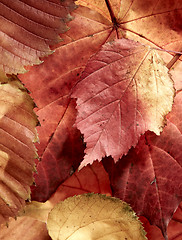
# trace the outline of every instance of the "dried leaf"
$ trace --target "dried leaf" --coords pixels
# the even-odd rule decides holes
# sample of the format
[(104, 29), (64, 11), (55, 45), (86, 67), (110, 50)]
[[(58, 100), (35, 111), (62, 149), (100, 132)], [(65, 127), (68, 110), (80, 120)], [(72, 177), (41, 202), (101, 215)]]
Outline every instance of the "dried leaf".
[[(182, 236), (182, 203), (181, 203), (178, 208), (170, 222), (167, 229), (168, 236), (168, 240), (181, 240)], [(142, 221), (144, 228), (147, 233), (147, 236), (149, 240), (164, 240), (164, 238), (162, 235), (161, 231), (155, 226), (150, 225), (146, 218), (142, 217), (140, 217), (140, 221)]]
[(49, 236), (47, 231), (46, 224), (42, 222), (36, 220), (30, 217), (18, 217), (17, 220), (11, 219), (9, 222), (8, 227), (6, 226), (1, 226), (0, 237), (1, 240), (15, 240), (19, 239), (26, 240), (51, 240), (50, 236)]
[(95, 161), (92, 165), (88, 165), (79, 171), (78, 170), (69, 178), (62, 184), (60, 186), (57, 190), (51, 197), (49, 200), (54, 206), (56, 204), (60, 201), (62, 201), (69, 197), (76, 195), (87, 193), (97, 193), (109, 195), (111, 196), (111, 191), (109, 178), (102, 164), (102, 162)]
[(4, 222), (10, 217), (15, 217), (17, 213), (24, 205), (25, 200), (30, 198), (30, 186), (33, 182), (33, 170), (35, 170), (34, 160), (37, 155), (33, 142), (37, 141), (37, 134), (35, 128), (38, 122), (35, 113), (33, 112), (34, 104), (26, 90), (15, 76), (7, 78), (1, 74), (0, 77), (0, 132), (1, 137), (0, 138), (0, 182), (1, 180), (0, 189), (0, 223)]
[(102, 165), (102, 163), (96, 162), (94, 162), (92, 166), (87, 166), (80, 171), (79, 172), (77, 171), (69, 178), (57, 188), (54, 194), (44, 203), (33, 201), (31, 203), (27, 203), (27, 204), (24, 208), (19, 214), (19, 216), (26, 216), (34, 218), (37, 220), (42, 221), (46, 223), (47, 221), (48, 215), (51, 210), (55, 205), (61, 201), (62, 201), (71, 196), (77, 195), (85, 193), (90, 193), (92, 192), (105, 194), (111, 196), (110, 182), (109, 181), (108, 175), (104, 169)]
[[(93, 15), (93, 12), (83, 7), (79, 7), (73, 14), (74, 20), (69, 23), (70, 31), (63, 35), (65, 41), (63, 42), (64, 46), (59, 46), (51, 56), (45, 60), (44, 64), (30, 68), (28, 72), (19, 76), (21, 80), (30, 91), (32, 96), (38, 107), (36, 113), (42, 126), (37, 128), (39, 136), (40, 144), (36, 144), (41, 161), (36, 168), (39, 175), (35, 174), (36, 187), (32, 186), (32, 199), (39, 201), (47, 201), (57, 188), (66, 178), (70, 176), (70, 173), (75, 171), (83, 158), (83, 146), (79, 131), (72, 127), (76, 117), (75, 104), (72, 100), (70, 103), (70, 96), (72, 89), (79, 79), (82, 72), (90, 56), (97, 51), (100, 47), (108, 38), (110, 31), (99, 14)], [(97, 33), (97, 29), (102, 32)], [(90, 34), (95, 36), (87, 36)], [(55, 152), (55, 145), (57, 150)]]
[(60, 39), (59, 34), (68, 30), (66, 23), (72, 19), (69, 13), (76, 8), (73, 0), (66, 0), (62, 1), (56, 0), (55, 1), (49, 0), (43, 0), (35, 1), (29, 0), (19, 1), (1, 0), (0, 7), (0, 34), (1, 38), (0, 47), (1, 51), (0, 70), (10, 74), (14, 73), (15, 74), (25, 72), (24, 66), (36, 64), (41, 64), (40, 58), (51, 54), (52, 52), (49, 46), (56, 44)]
[(181, 107), (182, 101), (182, 92), (177, 94), (173, 107), (173, 111), (167, 116), (168, 120), (168, 123), (160, 137), (154, 134), (149, 132), (142, 136), (137, 146), (129, 152), (129, 154), (116, 164), (111, 160), (107, 159), (104, 161), (104, 165), (110, 177), (111, 187), (112, 187), (114, 196), (118, 197), (124, 201), (128, 202), (136, 212), (139, 215), (143, 215), (149, 220), (151, 224), (157, 225), (162, 231), (167, 240), (166, 230), (174, 212), (182, 200), (182, 186), (181, 182), (182, 176), (182, 132), (181, 117), (182, 111)]
[(182, 48), (182, 40), (181, 36), (182, 32), (182, 27), (181, 23), (182, 15), (181, 2), (178, 0), (173, 0), (172, 4), (170, 0), (136, 0), (132, 1), (124, 0), (107, 0), (103, 1), (95, 0), (78, 0), (77, 3), (83, 6), (87, 6), (87, 7), (100, 13), (113, 24), (113, 28), (117, 31), (117, 35), (121, 38), (123, 37), (137, 41), (142, 42), (146, 44), (164, 49), (175, 51), (180, 51)]
[[(182, 13), (181, 5), (180, 1), (176, 0), (172, 2), (169, 0), (149, 0), (145, 1), (137, 0), (130, 2), (126, 0), (121, 0), (121, 7), (119, 10), (117, 18), (121, 28), (121, 34), (124, 34), (126, 38), (128, 38), (142, 42), (142, 38), (146, 44), (153, 44), (157, 47), (173, 51), (180, 51), (182, 48), (182, 41), (181, 37), (182, 33), (182, 25), (181, 27)], [(116, 1), (112, 0), (111, 3)], [(123, 32), (122, 27), (124, 30)]]
[(73, 197), (68, 198), (63, 202), (58, 203), (50, 213), (48, 219), (47, 228), (48, 226), (48, 231), (52, 239), (61, 240), (68, 239), (87, 239), (92, 240), (100, 238), (104, 240), (109, 239), (126, 239), (130, 240), (135, 239), (146, 239), (142, 226), (135, 214), (132, 210), (126, 203), (119, 200), (115, 198), (107, 197), (104, 195), (92, 194), (87, 194), (83, 195), (80, 195)]
[(73, 96), (77, 98), (77, 104), (78, 114), (76, 122), (77, 126), (84, 135), (84, 139), (87, 144), (86, 155), (81, 165), (81, 167), (97, 159), (100, 160), (104, 157), (111, 155), (116, 162), (122, 155), (127, 153), (131, 146), (135, 146), (141, 134), (148, 130), (154, 131), (158, 136), (165, 124), (165, 116), (171, 109), (173, 101), (174, 92), (173, 83), (168, 74), (168, 69), (164, 66), (163, 62), (155, 51), (130, 40), (123, 39), (117, 41), (105, 44), (99, 53), (92, 57), (87, 66), (79, 82), (74, 89)]
[[(79, 0), (76, 2), (82, 6), (86, 6), (94, 12), (98, 12), (109, 21), (111, 25), (110, 29), (113, 35), (115, 34), (118, 38), (124, 38), (131, 39), (158, 49), (164, 51), (158, 51), (158, 54), (164, 59), (167, 65), (171, 60), (171, 56), (175, 56), (175, 52), (182, 52), (182, 42), (181, 38), (182, 34), (182, 27), (181, 23), (182, 13), (181, 4), (178, 0), (174, 0), (171, 4), (171, 0), (142, 0), (129, 1), (127, 0), (107, 0), (103, 1), (97, 0)], [(181, 88), (181, 67), (182, 66), (178, 66), (176, 70), (171, 69), (171, 72), (175, 81), (175, 85), (177, 89)], [(177, 61), (177, 65), (181, 65), (182, 58)]]
[[(44, 128), (40, 131), (45, 131), (51, 122), (55, 124), (53, 115), (56, 114), (56, 110), (60, 111), (59, 121), (56, 126), (52, 136), (50, 136), (46, 146), (45, 146), (44, 150), (40, 156), (42, 161), (37, 165), (37, 174), (35, 174), (35, 178), (36, 186), (32, 186), (32, 199), (40, 201), (46, 201), (55, 191), (59, 185), (75, 171), (78, 167), (80, 162), (83, 158), (83, 154), (84, 148), (80, 134), (80, 132), (73, 126), (75, 119), (75, 104), (73, 101), (69, 104), (68, 100), (66, 99), (67, 105), (68, 106), (64, 105), (64, 99), (59, 101), (57, 107), (55, 104), (51, 104), (51, 111), (49, 111), (49, 106), (45, 109), (44, 113), (49, 114), (49, 117), (42, 115), (37, 112), (38, 115), (40, 115), (41, 119), (45, 118)], [(61, 106), (63, 110), (61, 115)], [(48, 135), (44, 132), (45, 134), (43, 137)]]

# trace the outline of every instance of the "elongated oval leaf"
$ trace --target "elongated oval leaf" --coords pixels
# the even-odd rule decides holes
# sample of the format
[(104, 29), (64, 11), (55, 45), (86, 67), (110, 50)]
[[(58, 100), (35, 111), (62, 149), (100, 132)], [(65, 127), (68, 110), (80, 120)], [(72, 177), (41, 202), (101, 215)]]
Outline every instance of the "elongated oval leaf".
[(126, 239), (130, 240), (135, 239), (146, 239), (142, 226), (135, 214), (127, 204), (115, 198), (107, 197), (105, 195), (91, 194), (87, 194), (68, 198), (63, 202), (56, 205), (49, 215), (47, 224), (49, 233), (53, 240), (79, 239), (80, 240), (85, 239), (94, 240), (100, 238), (104, 240), (109, 239)]
[(25, 72), (24, 66), (28, 65), (39, 64), (41, 63), (40, 58), (46, 56), (52, 52), (49, 47), (50, 46), (55, 44), (60, 40), (59, 33), (62, 33), (68, 30), (66, 22), (72, 19), (68, 12), (72, 11), (76, 7), (73, 0), (65, 0), (61, 1), (57, 0), (54, 1), (50, 0), (41, 0), (37, 1), (27, 0), (18, 0), (14, 1), (8, 0), (1, 0), (0, 5), (0, 39), (1, 37), (0, 46), (1, 53), (0, 64), (0, 70), (10, 74), (14, 73), (15, 74)]
[(171, 109), (173, 101), (174, 92), (173, 83), (168, 74), (168, 70), (164, 65), (161, 59), (154, 50), (147, 48), (140, 44), (130, 40), (123, 39), (117, 41), (105, 44), (100, 52), (89, 61), (80, 81), (75, 88), (72, 96), (77, 98), (77, 104), (78, 114), (76, 122), (77, 126), (84, 135), (85, 142), (87, 143), (86, 155), (81, 166), (91, 163), (96, 159), (101, 160), (103, 157), (111, 155), (116, 162), (122, 155), (127, 153), (131, 146), (135, 146), (141, 134), (148, 130), (154, 131), (158, 136), (165, 124), (165, 116)]
[(33, 112), (34, 104), (32, 100), (25, 89), (16, 77), (7, 77), (0, 75), (0, 167), (0, 223), (7, 220), (10, 216), (12, 217), (16, 216), (18, 210), (24, 205), (24, 201), (30, 198), (30, 186), (33, 182), (33, 170), (35, 170), (34, 161), (37, 154), (33, 142), (37, 141), (37, 137), (35, 128), (38, 122), (35, 113)]
[(177, 94), (173, 107), (173, 111), (168, 116), (168, 123), (160, 137), (148, 131), (144, 136), (142, 136), (137, 146), (129, 152), (127, 156), (122, 158), (118, 163), (114, 164), (111, 160), (107, 159), (104, 161), (104, 165), (109, 174), (114, 196), (118, 197), (124, 201), (128, 202), (138, 214), (147, 217), (151, 224), (157, 225), (162, 231), (167, 240), (166, 229), (173, 214), (182, 200), (182, 185), (181, 181), (182, 177), (182, 131), (181, 118), (182, 110), (181, 106), (182, 102), (182, 92)]

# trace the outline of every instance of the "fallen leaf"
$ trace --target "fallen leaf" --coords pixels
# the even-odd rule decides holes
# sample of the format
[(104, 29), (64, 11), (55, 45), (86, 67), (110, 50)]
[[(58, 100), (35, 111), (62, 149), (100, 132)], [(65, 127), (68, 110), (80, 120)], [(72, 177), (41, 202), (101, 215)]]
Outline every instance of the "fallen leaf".
[[(65, 200), (68, 197), (76, 195), (74, 194), (79, 194), (91, 192), (100, 193), (104, 194), (111, 195), (111, 191), (110, 186), (108, 175), (104, 169), (102, 163), (96, 162), (91, 166), (87, 166), (80, 171), (77, 171), (69, 178), (62, 184), (59, 187), (49, 200), (44, 203), (33, 201), (27, 204), (24, 208), (19, 214), (19, 216), (16, 222), (13, 218), (9, 222), (9, 228), (5, 227), (1, 228), (0, 239), (5, 240), (14, 240), (23, 236), (23, 240), (38, 240), (36, 239), (44, 240), (51, 239), (48, 235), (46, 228), (46, 224), (48, 215), (50, 211), (55, 205), (61, 201)], [(26, 230), (29, 229), (29, 231)]]
[(181, 21), (182, 17), (182, 13), (181, 4), (179, 0), (175, 0), (171, 4), (171, 0), (136, 0), (132, 1), (124, 0), (107, 0), (103, 1), (95, 0), (78, 0), (76, 3), (89, 8), (98, 12), (104, 16), (109, 21), (113, 23), (113, 29), (115, 29), (119, 38), (125, 37), (126, 38), (142, 42), (146, 44), (164, 49), (174, 51), (180, 51), (182, 48), (182, 42), (181, 38), (182, 30)]
[[(37, 166), (37, 172), (39, 173), (34, 175), (36, 184), (36, 187), (32, 186), (32, 200), (45, 201), (51, 196), (60, 184), (76, 170), (83, 158), (83, 146), (81, 137), (79, 132), (76, 128), (71, 126), (75, 123), (76, 114), (74, 101), (69, 99), (72, 89), (78, 81), (83, 70), (90, 56), (98, 50), (104, 42), (108, 39), (110, 32), (108, 25), (104, 21), (99, 14), (95, 14), (90, 10), (80, 6), (73, 14), (74, 20), (69, 23), (70, 30), (62, 36), (65, 39), (50, 57), (44, 60), (44, 64), (30, 68), (28, 72), (19, 76), (21, 80), (29, 90), (33, 99), (38, 107), (35, 113), (38, 115), (41, 126), (37, 128), (40, 140), (40, 144), (36, 144), (41, 161)], [(99, 34), (96, 30), (102, 31)], [(95, 36), (88, 36), (89, 33)], [(55, 152), (55, 145), (57, 150)]]
[[(149, 0), (145, 1), (139, 0), (132, 1), (124, 0), (107, 0), (103, 1), (97, 0), (79, 0), (75, 2), (81, 6), (86, 6), (93, 11), (98, 12), (109, 21), (111, 25), (111, 32), (116, 34), (117, 38), (125, 38), (140, 42), (146, 45), (149, 45), (155, 49), (159, 49), (158, 53), (164, 60), (167, 65), (171, 60), (171, 55), (172, 57), (178, 52), (182, 52), (182, 42), (181, 38), (182, 34), (182, 25), (180, 24), (182, 16), (182, 11), (180, 2), (178, 0), (174, 0), (171, 4), (171, 0)], [(182, 57), (177, 61), (179, 65), (175, 71), (171, 70), (175, 84), (176, 89), (181, 88), (181, 63)]]
[[(151, 225), (147, 219), (145, 217), (141, 216), (139, 218), (143, 225), (144, 229), (146, 232), (147, 233), (146, 236), (148, 239), (149, 240), (164, 240), (164, 238), (161, 231), (157, 226)], [(170, 240), (169, 238), (168, 240)]]
[(34, 144), (33, 144), (37, 139), (37, 135), (35, 127), (39, 123), (34, 112), (33, 113), (34, 104), (27, 91), (15, 76), (11, 76), (7, 77), (0, 73), (0, 89), (1, 93), (0, 98), (0, 136), (1, 134), (0, 143), (0, 179), (1, 183), (0, 186), (0, 224), (8, 220), (9, 217), (15, 217), (17, 213), (25, 204), (25, 200), (30, 199), (30, 186), (33, 182), (33, 171), (35, 171), (35, 164), (34, 162), (37, 155)]
[(88, 165), (79, 171), (78, 170), (69, 178), (62, 184), (60, 186), (57, 190), (51, 197), (49, 200), (50, 203), (54, 205), (58, 203), (60, 201), (62, 201), (69, 197), (76, 195), (87, 193), (97, 193), (104, 194), (108, 196), (111, 196), (112, 192), (111, 191), (109, 178), (102, 164), (102, 162), (95, 161), (92, 165)]
[[(157, 47), (168, 50), (175, 51), (180, 51), (182, 48), (182, 41), (181, 37), (182, 33), (182, 27), (180, 23), (182, 18), (182, 13), (181, 4), (179, 0), (175, 0), (171, 4), (171, 0), (149, 0), (145, 1), (137, 0), (133, 1), (121, 0), (121, 8), (120, 8), (117, 16), (121, 31), (121, 34), (125, 35), (126, 38), (129, 38), (141, 42), (143, 38), (146, 44), (153, 44)], [(110, 3), (115, 2), (114, 0)]]
[(104, 165), (110, 177), (110, 181), (114, 196), (118, 197), (124, 201), (129, 203), (137, 214), (145, 216), (151, 223), (159, 227), (162, 231), (167, 240), (166, 230), (174, 212), (178, 206), (182, 199), (182, 186), (181, 182), (182, 176), (182, 133), (181, 116), (182, 92), (179, 92), (176, 96), (172, 112), (167, 117), (168, 123), (160, 137), (150, 132), (149, 132), (142, 136), (137, 146), (129, 152), (127, 156), (122, 158), (116, 165), (111, 159), (104, 160)]
[(19, 214), (19, 216), (26, 216), (34, 218), (37, 220), (42, 221), (46, 223), (47, 221), (48, 215), (51, 210), (55, 205), (61, 201), (62, 201), (69, 197), (85, 193), (92, 193), (90, 192), (105, 194), (109, 196), (111, 196), (110, 182), (109, 181), (108, 175), (105, 170), (101, 162), (100, 162), (95, 161), (93, 165), (89, 165), (84, 168), (80, 171), (79, 172), (77, 171), (69, 178), (57, 188), (54, 194), (44, 203), (33, 201), (31, 203), (27, 203), (27, 204)]
[[(182, 236), (182, 203), (181, 203), (178, 208), (170, 222), (167, 229), (168, 236), (168, 240), (181, 240)], [(162, 235), (161, 231), (155, 226), (150, 225), (150, 224), (145, 217), (140, 217), (140, 220), (143, 224), (144, 228), (147, 233), (146, 237), (147, 236), (149, 240), (163, 240), (164, 238)]]
[(182, 203), (181, 203), (178, 208), (169, 224), (168, 228), (168, 232), (169, 240), (181, 240), (182, 236)]
[(85, 151), (86, 155), (80, 167), (82, 167), (89, 163), (91, 164), (96, 159), (101, 160), (103, 157), (111, 155), (116, 162), (122, 155), (127, 153), (131, 146), (135, 146), (141, 134), (148, 130), (154, 131), (158, 136), (165, 124), (165, 116), (171, 109), (173, 101), (174, 92), (173, 83), (168, 74), (168, 70), (164, 65), (161, 59), (155, 51), (131, 40), (122, 39), (104, 45), (100, 52), (91, 58), (86, 67), (79, 82), (73, 90), (72, 97), (77, 98), (77, 105), (78, 113), (76, 125), (84, 135), (84, 140), (88, 146)]
[(42, 222), (36, 220), (30, 217), (18, 217), (16, 220), (12, 219), (10, 219), (8, 226), (1, 226), (0, 237), (1, 240), (15, 240), (19, 239), (26, 240), (51, 240), (50, 236), (49, 236), (47, 231), (46, 224)]
[(135, 214), (130, 207), (130, 206), (116, 198), (106, 197), (105, 195), (91, 194), (85, 194), (68, 198), (64, 201), (57, 204), (50, 213), (48, 219), (47, 225), (49, 233), (52, 239), (61, 240), (68, 239), (84, 239), (86, 238), (90, 240), (101, 238), (104, 240), (109, 239), (126, 239), (130, 240), (135, 239), (146, 239), (144, 231), (141, 224)]
[(72, 19), (69, 13), (76, 8), (73, 0), (66, 0), (62, 1), (56, 0), (55, 1), (47, 0), (31, 1), (33, 0), (13, 1), (1, 0), (0, 7), (0, 34), (1, 38), (0, 47), (1, 51), (0, 70), (10, 74), (16, 74), (25, 72), (24, 66), (36, 64), (41, 64), (40, 58), (51, 54), (52, 52), (49, 46), (56, 44), (60, 39), (59, 34), (68, 30), (66, 23)]
[[(66, 102), (67, 106), (64, 105), (64, 100), (58, 101), (59, 110), (61, 114), (61, 108), (63, 108), (63, 112), (59, 117), (60, 119), (44, 150), (40, 156), (41, 158), (41, 162), (37, 164), (37, 174), (34, 175), (36, 184), (36, 186), (32, 186), (32, 199), (39, 201), (46, 201), (55, 191), (60, 184), (67, 178), (72, 175), (79, 165), (81, 160), (83, 159), (83, 154), (84, 148), (81, 137), (80, 132), (73, 126), (75, 119), (75, 102), (69, 103), (67, 99)], [(47, 106), (46, 110), (46, 114), (49, 114), (49, 118), (42, 115), (37, 112), (40, 116), (42, 121), (42, 117), (45, 117), (45, 123), (41, 132), (46, 130), (50, 123), (49, 121), (56, 112), (54, 114), (54, 110), (57, 110), (52, 103), (51, 106), (51, 112)], [(46, 136), (46, 132), (44, 136), (42, 137)]]

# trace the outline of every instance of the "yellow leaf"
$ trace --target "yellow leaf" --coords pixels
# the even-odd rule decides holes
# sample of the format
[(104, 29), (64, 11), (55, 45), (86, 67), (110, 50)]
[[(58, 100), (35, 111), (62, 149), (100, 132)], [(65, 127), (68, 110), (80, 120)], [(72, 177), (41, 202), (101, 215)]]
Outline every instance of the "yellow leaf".
[(13, 76), (7, 77), (0, 73), (0, 224), (8, 220), (9, 217), (15, 217), (17, 213), (24, 205), (25, 200), (30, 198), (30, 186), (33, 182), (33, 172), (35, 169), (34, 161), (37, 156), (36, 150), (33, 143), (38, 140), (35, 128), (38, 122), (37, 118), (34, 112), (33, 113), (34, 104), (27, 91), (20, 82), (17, 77)]
[(140, 222), (135, 214), (128, 204), (116, 198), (108, 197), (104, 195), (94, 194), (85, 194), (68, 198), (64, 201), (57, 204), (50, 213), (48, 219), (47, 225), (49, 234), (53, 240), (80, 240), (84, 239), (91, 240), (99, 239), (106, 240), (118, 240), (116, 239), (139, 240), (146, 239), (144, 230)]

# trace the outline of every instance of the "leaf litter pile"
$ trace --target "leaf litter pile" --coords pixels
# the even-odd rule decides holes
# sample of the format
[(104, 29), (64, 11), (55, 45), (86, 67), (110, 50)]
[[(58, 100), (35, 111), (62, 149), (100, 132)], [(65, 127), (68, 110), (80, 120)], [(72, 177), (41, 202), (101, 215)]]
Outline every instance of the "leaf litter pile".
[(70, 239), (141, 239), (178, 240), (182, 239), (182, 123), (182, 24), (182, 2), (178, 0), (83, 0), (41, 0), (37, 1), (27, 0), (0, 0), (0, 55), (0, 133), (0, 181), (0, 218), (1, 228), (0, 239), (4, 240), (21, 238), (25, 240)]

